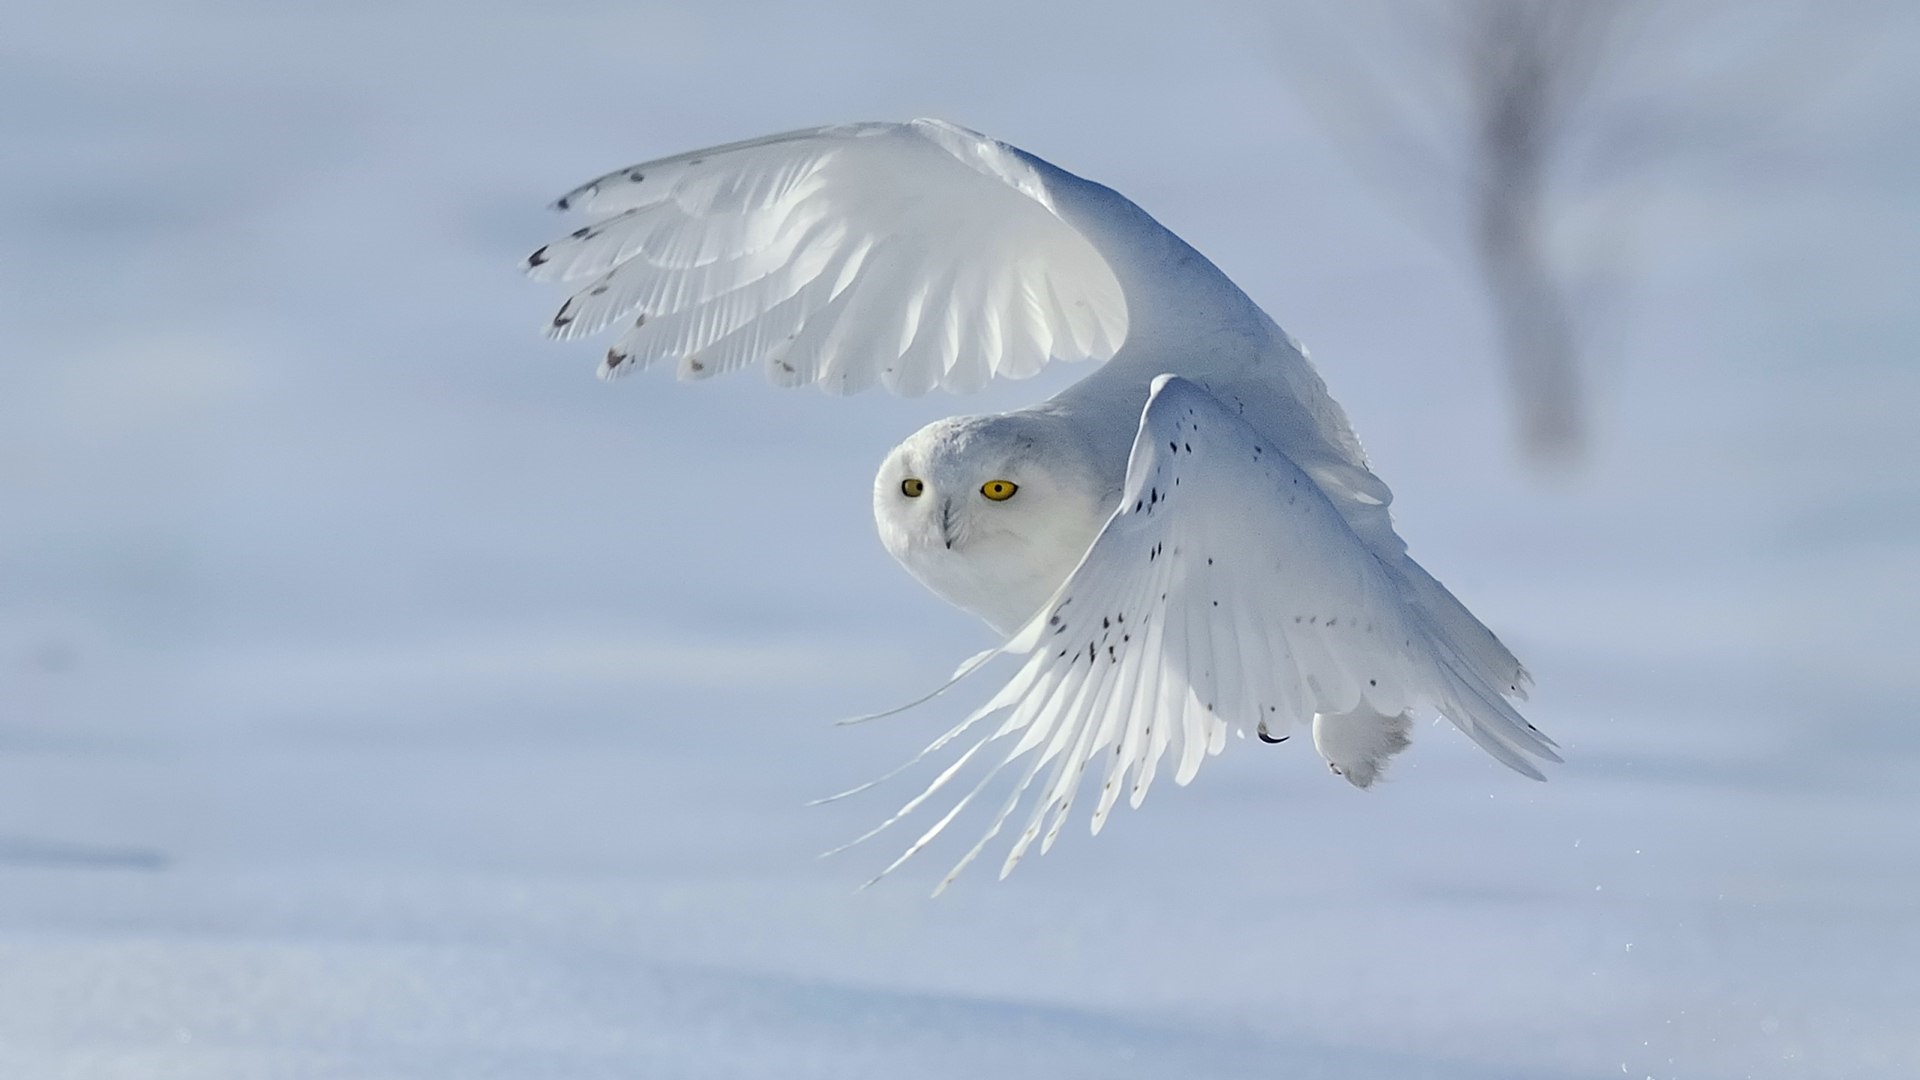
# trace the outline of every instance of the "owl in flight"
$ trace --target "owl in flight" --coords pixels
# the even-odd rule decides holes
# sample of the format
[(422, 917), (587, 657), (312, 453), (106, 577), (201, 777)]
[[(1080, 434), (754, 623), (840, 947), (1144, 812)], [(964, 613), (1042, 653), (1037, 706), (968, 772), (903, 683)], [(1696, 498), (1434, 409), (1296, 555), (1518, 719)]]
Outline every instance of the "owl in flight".
[(977, 390), (993, 377), (1027, 378), (1052, 359), (1105, 361), (1052, 399), (1010, 413), (949, 418), (924, 427), (886, 455), (874, 484), (874, 517), (885, 548), (922, 584), (1005, 635), (1005, 644), (965, 664), (956, 680), (1001, 654), (1025, 657), (1002, 688), (920, 756), (977, 732), (979, 737), (881, 829), (920, 807), (981, 754), (992, 766), (887, 871), (923, 847), (1002, 771), (1018, 773), (1010, 794), (946, 882), (972, 861), (1025, 801), (1031, 805), (1002, 867), (1003, 877), (1036, 840), (1048, 849), (1085, 788), (1096, 834), (1122, 793), (1137, 807), (1162, 763), (1185, 785), (1231, 730), (1279, 743), (1300, 723), (1334, 773), (1365, 789), (1407, 743), (1413, 713), (1437, 711), (1497, 760), (1534, 779), (1556, 745), (1514, 710), (1530, 679), (1509, 649), (1408, 554), (1389, 517), (1390, 489), (1371, 472), (1349, 423), (1296, 342), (1208, 260), (1125, 198), (1019, 149), (946, 122), (827, 126), (697, 151), (608, 173), (559, 199), (558, 209), (584, 211), (590, 223), (527, 258), (529, 274), (577, 289), (551, 320), (551, 336), (570, 340), (621, 326), (598, 371), (607, 378), (666, 362), (687, 380), (758, 366), (773, 383), (853, 394), (878, 383), (899, 394)]

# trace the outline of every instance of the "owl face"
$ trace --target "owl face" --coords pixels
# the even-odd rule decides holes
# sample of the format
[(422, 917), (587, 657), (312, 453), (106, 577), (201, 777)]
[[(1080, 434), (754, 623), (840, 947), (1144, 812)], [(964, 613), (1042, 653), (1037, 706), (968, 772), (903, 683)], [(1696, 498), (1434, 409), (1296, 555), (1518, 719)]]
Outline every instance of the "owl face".
[(881, 466), (874, 488), (875, 521), (884, 545), (917, 579), (948, 601), (980, 615), (1002, 632), (1011, 633), (1053, 593), (1092, 543), (1110, 507), (1085, 450), (1052, 416), (1028, 415), (948, 418), (925, 427), (894, 449)]

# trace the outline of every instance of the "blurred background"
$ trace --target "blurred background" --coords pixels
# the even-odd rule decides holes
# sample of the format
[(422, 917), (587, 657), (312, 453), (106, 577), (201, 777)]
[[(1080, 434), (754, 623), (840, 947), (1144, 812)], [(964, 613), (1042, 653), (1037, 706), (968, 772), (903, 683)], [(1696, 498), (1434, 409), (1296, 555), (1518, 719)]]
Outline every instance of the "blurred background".
[[(1909, 1077), (1920, 1073), (1920, 672), (1920, 435), (1917, 14), (1907, 5), (971, 3), (965, 5), (104, 3), (14, 5), (0, 47), (0, 573), (0, 1075), (41, 1078), (288, 1077)], [(870, 474), (891, 445), (933, 417), (1028, 404), (1082, 374), (1070, 367), (965, 400), (779, 392), (757, 381), (593, 380), (599, 348), (540, 340), (559, 295), (520, 279), (518, 260), (572, 224), (542, 208), (577, 181), (634, 161), (792, 127), (923, 114), (973, 126), (1122, 191), (1212, 258), (1306, 345), (1365, 442), (1415, 554), (1516, 648), (1539, 683), (1528, 713), (1567, 750), (1548, 785), (1513, 777), (1445, 727), (1424, 728), (1385, 786), (1355, 793), (1304, 748), (1233, 745), (1189, 789), (1166, 788), (1091, 843), (1079, 832), (1002, 884), (979, 872), (933, 903), (925, 895), (963, 845), (938, 848), (872, 891), (853, 892), (907, 837), (816, 861), (918, 789), (893, 785), (822, 809), (802, 804), (885, 771), (945, 727), (964, 699), (848, 730), (830, 721), (915, 697), (992, 639), (895, 568), (871, 533)]]

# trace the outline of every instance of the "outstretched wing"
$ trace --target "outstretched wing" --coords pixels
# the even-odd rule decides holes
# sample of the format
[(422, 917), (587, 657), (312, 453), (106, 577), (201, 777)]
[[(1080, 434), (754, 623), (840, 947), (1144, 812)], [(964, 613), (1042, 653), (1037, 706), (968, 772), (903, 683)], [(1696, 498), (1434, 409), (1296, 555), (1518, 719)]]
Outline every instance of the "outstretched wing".
[(591, 223), (530, 255), (526, 267), (534, 278), (581, 284), (552, 320), (551, 335), (572, 340), (623, 322), (628, 328), (600, 365), (604, 377), (670, 360), (682, 378), (701, 378), (758, 363), (778, 385), (817, 383), (834, 392), (858, 392), (877, 381), (902, 394), (977, 389), (994, 375), (1031, 376), (1049, 360), (1108, 359), (1127, 336), (1128, 308), (1114, 271), (1082, 234), (1059, 217), (1039, 171), (1003, 144), (938, 120), (833, 126), (731, 144), (622, 169), (586, 184), (558, 201), (558, 208), (585, 210)]
[(1123, 502), (1059, 592), (1005, 648), (1028, 657), (1001, 691), (928, 750), (943, 747), (983, 720), (1004, 713), (1004, 718), (880, 829), (918, 808), (980, 754), (998, 758), (990, 773), (913, 844), (888, 871), (931, 841), (1003, 770), (1019, 767), (1016, 785), (982, 839), (945, 880), (950, 883), (1029, 798), (1029, 815), (1002, 868), (1004, 877), (1036, 840), (1050, 848), (1089, 772), (1099, 783), (1090, 825), (1097, 833), (1123, 790), (1137, 807), (1165, 760), (1179, 785), (1193, 778), (1205, 756), (1221, 750), (1229, 726), (1278, 734), (1316, 715), (1436, 709), (1503, 763), (1540, 779), (1528, 756), (1558, 761), (1550, 741), (1519, 716), (1502, 694), (1456, 653), (1307, 475), (1200, 385), (1164, 374), (1155, 381), (1131, 453)]

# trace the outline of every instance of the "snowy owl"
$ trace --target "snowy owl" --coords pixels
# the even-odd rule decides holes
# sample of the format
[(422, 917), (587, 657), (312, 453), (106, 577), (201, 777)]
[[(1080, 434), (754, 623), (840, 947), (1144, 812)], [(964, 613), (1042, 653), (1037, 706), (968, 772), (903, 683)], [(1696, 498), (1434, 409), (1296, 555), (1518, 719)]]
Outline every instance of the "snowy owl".
[(1530, 679), (1506, 646), (1409, 555), (1388, 514), (1389, 493), (1301, 348), (1214, 265), (1124, 197), (1014, 147), (940, 120), (832, 126), (739, 142), (618, 170), (573, 190), (556, 205), (588, 213), (591, 223), (530, 255), (533, 277), (579, 284), (551, 321), (552, 336), (573, 339), (625, 324), (598, 370), (606, 378), (667, 361), (687, 380), (758, 365), (775, 384), (853, 393), (878, 383), (899, 394), (976, 390), (994, 376), (1029, 377), (1051, 359), (1105, 362), (1050, 400), (1010, 413), (939, 420), (887, 454), (873, 486), (876, 525), (887, 551), (932, 592), (986, 620), (1006, 641), (964, 665), (956, 681), (1000, 654), (1024, 657), (1003, 687), (914, 760), (978, 731), (978, 738), (881, 829), (920, 807), (982, 753), (994, 764), (891, 867), (920, 850), (1004, 769), (1019, 773), (1005, 802), (947, 881), (974, 859), (1024, 801), (1032, 805), (1002, 867), (1003, 877), (1036, 840), (1049, 849), (1090, 772), (1095, 834), (1123, 792), (1138, 807), (1163, 760), (1183, 785), (1232, 730), (1277, 743), (1302, 723), (1333, 773), (1364, 789), (1406, 744), (1413, 714), (1437, 711), (1499, 761), (1537, 780), (1534, 758), (1558, 762), (1553, 743), (1514, 710)]

